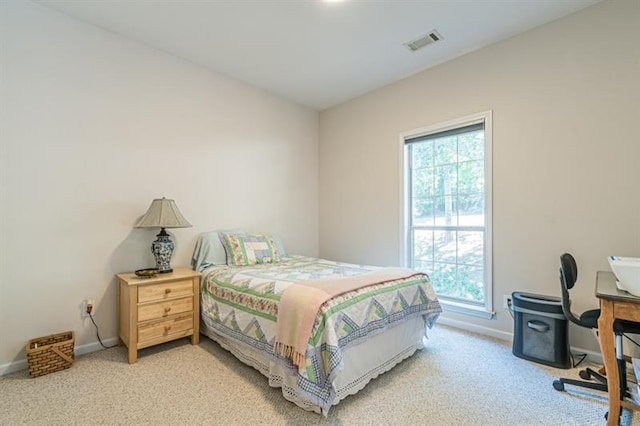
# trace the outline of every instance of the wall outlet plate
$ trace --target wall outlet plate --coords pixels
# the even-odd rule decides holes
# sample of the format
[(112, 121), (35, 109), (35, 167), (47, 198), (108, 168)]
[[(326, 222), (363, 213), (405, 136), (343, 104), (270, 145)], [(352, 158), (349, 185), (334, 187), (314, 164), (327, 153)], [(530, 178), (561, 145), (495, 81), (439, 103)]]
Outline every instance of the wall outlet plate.
[(509, 306), (511, 305), (511, 295), (503, 295), (503, 309), (508, 310), (509, 310)]
[(87, 306), (91, 304), (92, 308), (91, 315), (95, 317), (96, 311), (96, 307), (95, 302), (93, 298), (84, 298), (81, 304), (81, 316), (83, 317), (87, 317), (91, 316), (87, 313)]

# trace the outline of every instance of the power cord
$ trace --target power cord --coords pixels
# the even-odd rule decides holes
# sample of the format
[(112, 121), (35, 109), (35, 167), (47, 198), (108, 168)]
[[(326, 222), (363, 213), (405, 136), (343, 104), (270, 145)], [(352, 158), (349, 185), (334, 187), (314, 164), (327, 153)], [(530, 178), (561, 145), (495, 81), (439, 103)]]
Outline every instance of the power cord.
[(118, 345), (116, 344), (115, 344), (111, 346), (106, 346), (102, 341), (99, 335), (98, 325), (97, 324), (94, 319), (91, 310), (92, 312), (92, 305), (87, 305), (86, 309), (87, 313), (90, 318), (96, 329), (96, 335), (99, 342), (102, 347), (106, 349), (112, 348), (116, 346)]
[(626, 338), (634, 344), (639, 347), (640, 347), (640, 344), (634, 340), (629, 337), (628, 335), (623, 333), (623, 336)]
[(507, 309), (511, 317), (515, 320), (515, 319), (512, 307), (512, 299), (510, 298), (508, 299), (507, 300)]
[(570, 352), (570, 355), (572, 364), (572, 368), (576, 368), (577, 367), (586, 359), (587, 355), (586, 353), (582, 354), (577, 354), (575, 355), (576, 357), (580, 356), (581, 357), (579, 361), (577, 363), (575, 362), (574, 354)]

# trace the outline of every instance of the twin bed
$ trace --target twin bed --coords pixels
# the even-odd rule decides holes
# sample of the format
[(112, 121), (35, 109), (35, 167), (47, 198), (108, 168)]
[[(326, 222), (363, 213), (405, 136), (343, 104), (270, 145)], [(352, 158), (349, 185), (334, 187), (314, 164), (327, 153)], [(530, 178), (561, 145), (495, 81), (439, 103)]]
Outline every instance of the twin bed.
[(201, 272), (201, 332), (218, 343), (244, 363), (253, 367), (267, 377), (270, 386), (281, 388), (284, 397), (305, 409), (326, 415), (330, 407), (344, 398), (361, 390), (370, 380), (387, 371), (422, 347), (427, 327), (431, 328), (442, 310), (427, 276), (411, 270), (362, 266), (288, 254), (278, 239), (268, 235), (249, 235), (240, 231), (214, 232), (200, 235), (193, 257), (193, 268)]

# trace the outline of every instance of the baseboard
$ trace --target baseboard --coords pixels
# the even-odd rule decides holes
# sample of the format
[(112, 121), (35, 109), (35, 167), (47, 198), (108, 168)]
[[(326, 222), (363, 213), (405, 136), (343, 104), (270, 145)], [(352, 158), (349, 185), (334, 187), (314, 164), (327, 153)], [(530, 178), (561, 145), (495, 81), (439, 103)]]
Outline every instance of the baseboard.
[[(21, 359), (7, 364), (0, 365), (0, 376), (7, 375), (28, 368), (28, 364), (27, 359)], [(104, 349), (98, 341), (74, 347), (74, 352), (75, 356), (82, 355)], [(111, 346), (118, 343), (118, 337), (103, 340), (104, 346)]]
[(588, 355), (587, 356), (587, 360), (596, 364), (603, 364), (604, 361), (600, 352), (596, 352), (576, 347), (570, 347), (571, 351), (574, 356), (584, 354)]
[(7, 375), (18, 371), (23, 370), (28, 368), (27, 360), (25, 358), (20, 360), (5, 364), (0, 365), (0, 376)]
[[(471, 332), (507, 341), (513, 341), (513, 333), (493, 329), (440, 316), (438, 323)], [(28, 364), (26, 359), (22, 359), (6, 364), (0, 365), (0, 377), (9, 374), (28, 368)], [(76, 356), (86, 354), (104, 349), (98, 341), (74, 347), (74, 352)], [(598, 352), (591, 351), (576, 347), (572, 347), (571, 350), (573, 354), (581, 354), (586, 353), (589, 361), (599, 364), (603, 363), (602, 355)], [(107, 346), (111, 346), (117, 344), (118, 338), (114, 337), (102, 341)]]
[(475, 333), (492, 337), (502, 340), (511, 341), (513, 340), (513, 333), (507, 332), (502, 331), (465, 322), (444, 317), (442, 315), (438, 318), (437, 322), (445, 325), (464, 330), (473, 332)]
[[(75, 355), (82, 355), (100, 350), (106, 349), (98, 342), (96, 341), (94, 342), (75, 347), (74, 350)], [(117, 336), (112, 338), (102, 340), (103, 344), (108, 347), (116, 345), (118, 342)]]
[[(479, 334), (507, 341), (513, 341), (513, 333), (493, 329), (477, 325), (440, 316), (438, 320), (438, 323), (467, 331), (470, 331)], [(573, 354), (587, 354), (587, 358), (588, 360), (597, 364), (602, 364), (603, 361), (601, 353), (576, 347), (571, 347), (570, 349)]]

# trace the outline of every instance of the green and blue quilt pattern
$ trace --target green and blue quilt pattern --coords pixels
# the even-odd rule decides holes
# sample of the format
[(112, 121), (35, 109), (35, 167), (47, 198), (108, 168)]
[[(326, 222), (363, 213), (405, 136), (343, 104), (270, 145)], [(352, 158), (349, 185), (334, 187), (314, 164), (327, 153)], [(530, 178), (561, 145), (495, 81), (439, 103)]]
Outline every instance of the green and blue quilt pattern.
[(431, 327), (442, 310), (427, 276), (420, 275), (367, 287), (333, 298), (322, 306), (317, 316), (307, 350), (305, 367), (299, 370), (286, 359), (273, 353), (278, 307), (281, 294), (288, 285), (304, 280), (335, 279), (358, 275), (373, 271), (380, 268), (342, 263), (300, 256), (291, 256), (278, 263), (241, 267), (214, 267), (205, 272), (201, 292), (202, 319), (207, 326), (223, 336), (254, 348), (258, 348), (285, 365), (291, 373), (297, 374), (297, 384), (302, 397), (321, 407), (325, 413), (331, 405), (335, 394), (331, 383), (336, 374), (342, 369), (342, 351), (365, 338), (395, 325), (411, 317), (422, 316), (427, 327)]

